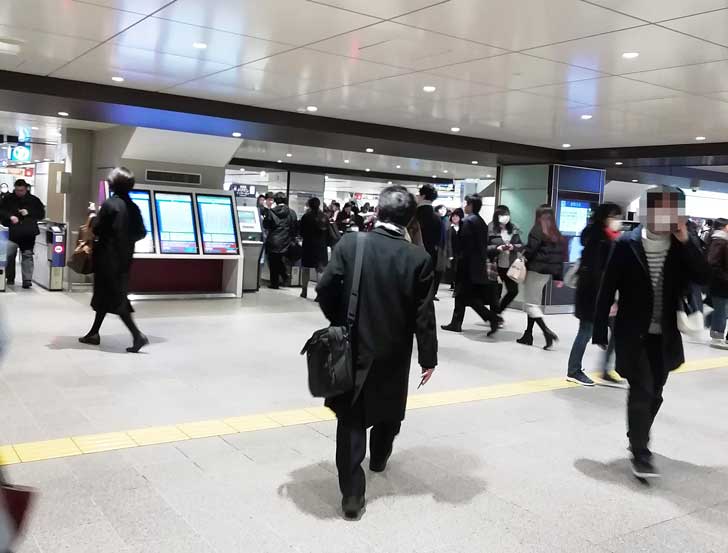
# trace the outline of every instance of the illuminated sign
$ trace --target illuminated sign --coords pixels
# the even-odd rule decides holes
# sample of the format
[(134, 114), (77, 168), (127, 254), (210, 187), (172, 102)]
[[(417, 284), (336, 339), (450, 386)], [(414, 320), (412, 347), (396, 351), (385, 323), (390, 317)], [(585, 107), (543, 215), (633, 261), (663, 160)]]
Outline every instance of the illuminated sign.
[(11, 161), (24, 163), (29, 161), (31, 157), (31, 152), (29, 147), (25, 146), (16, 146), (11, 148), (10, 153), (10, 159)]

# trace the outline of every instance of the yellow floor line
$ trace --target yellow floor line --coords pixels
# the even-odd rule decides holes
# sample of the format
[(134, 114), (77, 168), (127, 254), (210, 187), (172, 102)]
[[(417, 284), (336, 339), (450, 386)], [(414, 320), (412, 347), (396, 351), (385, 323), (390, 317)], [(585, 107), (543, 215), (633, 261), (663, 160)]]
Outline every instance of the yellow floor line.
[[(310, 407), (301, 409), (290, 410), (222, 419), (183, 423), (178, 425), (137, 429), (124, 432), (116, 432), (0, 446), (0, 466), (67, 457), (174, 442), (307, 424), (335, 419), (334, 414), (325, 407)], [(579, 386), (568, 382), (562, 377), (557, 377), (500, 384), (489, 386), (441, 392), (411, 394), (406, 409), (411, 410), (509, 397), (571, 388)], [(684, 373), (728, 367), (728, 357), (717, 357), (686, 362), (677, 372)]]

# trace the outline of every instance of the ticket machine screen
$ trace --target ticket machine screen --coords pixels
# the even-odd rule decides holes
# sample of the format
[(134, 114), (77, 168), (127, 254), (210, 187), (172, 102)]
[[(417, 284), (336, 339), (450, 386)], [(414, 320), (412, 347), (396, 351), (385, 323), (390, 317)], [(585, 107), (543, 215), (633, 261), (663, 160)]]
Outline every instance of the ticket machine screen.
[(135, 244), (135, 252), (140, 253), (155, 253), (154, 240), (154, 235), (152, 227), (152, 222), (151, 201), (150, 192), (145, 190), (132, 190), (129, 194), (132, 201), (139, 207), (146, 232), (146, 236)]
[(239, 254), (238, 237), (235, 221), (232, 199), (230, 196), (204, 195), (197, 194), (197, 201), (198, 211), (202, 234), (203, 250), (204, 254), (235, 255)]
[(196, 236), (196, 231), (191, 194), (183, 193), (169, 193), (155, 192), (155, 201), (161, 253), (166, 254), (199, 254)]

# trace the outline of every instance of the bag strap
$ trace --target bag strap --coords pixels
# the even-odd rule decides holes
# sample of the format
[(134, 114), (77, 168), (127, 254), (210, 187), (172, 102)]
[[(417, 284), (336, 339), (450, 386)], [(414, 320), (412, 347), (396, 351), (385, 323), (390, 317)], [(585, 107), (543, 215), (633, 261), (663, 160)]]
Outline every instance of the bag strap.
[(352, 287), (349, 302), (347, 316), (347, 326), (351, 329), (355, 323), (358, 307), (358, 299), (361, 277), (365, 244), (366, 233), (357, 233), (355, 256), (355, 263)]

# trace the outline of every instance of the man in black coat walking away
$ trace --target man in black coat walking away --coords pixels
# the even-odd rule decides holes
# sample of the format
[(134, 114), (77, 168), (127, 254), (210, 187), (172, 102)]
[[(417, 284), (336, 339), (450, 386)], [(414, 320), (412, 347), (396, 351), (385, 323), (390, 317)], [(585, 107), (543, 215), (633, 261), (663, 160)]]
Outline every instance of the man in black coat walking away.
[(683, 217), (685, 196), (681, 190), (667, 186), (658, 186), (647, 191), (640, 204), (644, 223), (618, 240), (607, 264), (596, 306), (593, 341), (605, 349), (607, 345), (609, 312), (615, 297), (615, 292), (619, 292), (619, 303), (614, 332), (618, 373), (629, 381), (628, 412), (628, 431), (634, 475), (639, 478), (659, 477), (648, 448), (651, 428), (663, 401), (662, 394), (669, 372), (678, 368), (685, 361), (682, 340), (677, 324), (677, 310), (691, 283), (701, 284), (707, 281), (709, 269), (697, 245), (691, 240)]
[(296, 238), (298, 222), (296, 213), (287, 205), (287, 196), (280, 192), (273, 195), (274, 206), (267, 211), (263, 222), (267, 233), (265, 247), (268, 254), (270, 277), (270, 289), (278, 289), (281, 282), (286, 283), (288, 278), (285, 262), (285, 257)]
[(0, 204), (0, 223), (9, 228), (9, 242), (7, 246), (7, 257), (6, 274), (7, 282), (11, 285), (15, 283), (17, 251), (21, 251), (22, 286), (27, 289), (31, 287), (34, 268), (34, 248), (36, 237), (39, 233), (38, 222), (45, 218), (45, 207), (39, 198), (30, 193), (30, 187), (24, 179), (18, 179), (14, 184), (14, 192), (4, 196)]
[(488, 247), (488, 226), (479, 214), (482, 208), (482, 198), (477, 195), (468, 195), (466, 199), (465, 212), (466, 216), (461, 225), (461, 229), (459, 233), (459, 249), (457, 253), (457, 270), (455, 286), (455, 305), (453, 315), (450, 324), (442, 326), (443, 330), (461, 333), (466, 307), (470, 306), (484, 321), (490, 323), (491, 329), (488, 336), (495, 334), (498, 329), (498, 319), (497, 314), (486, 307), (483, 298), (490, 296), (491, 292), (490, 288), (491, 284), (487, 277)]
[[(365, 248), (360, 283), (357, 317), (352, 335), (355, 368), (355, 390), (327, 401), (327, 405), (336, 413), (338, 419), (336, 460), (344, 514), (348, 519), (358, 519), (364, 509), (366, 481), (361, 464), (366, 454), (366, 429), (372, 427), (370, 438), (370, 471), (379, 472), (384, 471), (405, 414), (408, 392), (408, 382), (414, 335), (417, 339), (419, 364), (422, 368), (421, 385), (429, 381), (437, 364), (437, 343), (433, 285), (434, 279), (432, 262), (427, 252), (405, 240), (405, 227), (415, 214), (415, 197), (400, 186), (392, 186), (382, 192), (379, 199), (378, 220), (373, 231), (367, 234), (362, 244)], [(344, 235), (333, 251), (332, 258), (317, 287), (319, 304), (325, 315), (333, 325), (345, 324), (355, 265), (357, 233)]]

